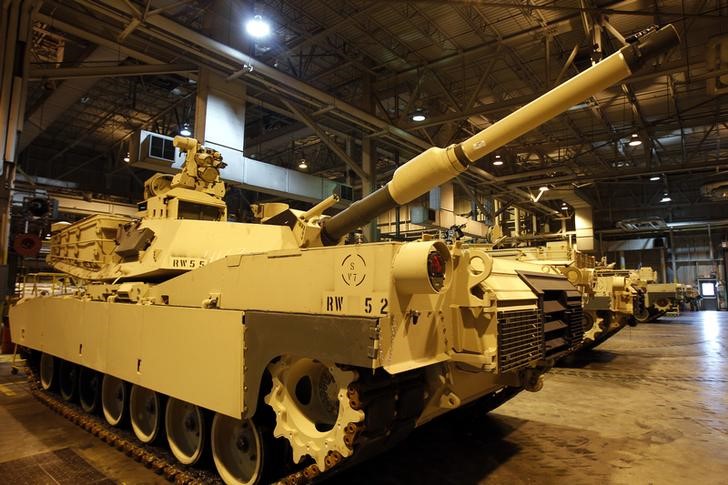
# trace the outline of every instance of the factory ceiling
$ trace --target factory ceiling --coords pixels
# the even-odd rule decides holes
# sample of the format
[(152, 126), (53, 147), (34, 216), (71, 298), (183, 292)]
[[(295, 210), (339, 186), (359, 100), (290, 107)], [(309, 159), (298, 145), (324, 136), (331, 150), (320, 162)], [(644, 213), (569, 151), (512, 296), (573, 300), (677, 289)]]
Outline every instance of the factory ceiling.
[[(526, 205), (539, 186), (575, 190), (594, 205), (598, 227), (613, 228), (619, 219), (657, 215), (667, 221), (721, 218), (721, 198), (706, 197), (700, 187), (725, 180), (728, 122), (728, 60), (728, 6), (725, 1), (469, 0), (435, 1), (259, 0), (254, 3), (205, 0), (60, 0), (41, 3), (35, 21), (26, 126), (21, 140), (20, 169), (31, 175), (74, 181), (101, 191), (119, 194), (139, 194), (144, 176), (122, 162), (130, 135), (142, 128), (172, 136), (193, 119), (196, 72), (203, 65), (247, 86), (246, 156), (294, 169), (301, 158), (307, 159), (310, 173), (358, 185), (357, 171), (339, 155), (345, 150), (358, 160), (361, 140), (372, 140), (377, 148), (377, 170), (382, 181), (399, 165), (428, 146), (454, 143), (489, 125), (621, 47), (629, 36), (655, 25), (674, 23), (681, 35), (682, 45), (618, 85), (606, 90), (484, 159), (462, 181), (472, 193), (492, 195)], [(273, 22), (272, 36), (254, 43), (243, 32), (244, 20), (257, 13)], [(412, 113), (424, 113), (425, 121), (411, 121)], [(548, 211), (549, 204), (535, 206), (538, 212)]]

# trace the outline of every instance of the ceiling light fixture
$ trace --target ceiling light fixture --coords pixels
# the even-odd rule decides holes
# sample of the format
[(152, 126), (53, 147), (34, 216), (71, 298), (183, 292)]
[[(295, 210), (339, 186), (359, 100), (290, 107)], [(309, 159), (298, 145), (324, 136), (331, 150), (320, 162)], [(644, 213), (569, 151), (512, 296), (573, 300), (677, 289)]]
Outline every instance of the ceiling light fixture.
[(669, 195), (665, 194), (660, 201), (661, 202), (668, 202), (672, 201), (671, 197)]
[(425, 110), (424, 109), (420, 107), (411, 113), (410, 117), (411, 121), (416, 122), (421, 122), (426, 120), (427, 118), (427, 114)]
[(637, 133), (633, 133), (629, 142), (628, 141), (628, 145), (633, 147), (638, 146), (642, 144), (642, 142), (639, 138), (639, 136)]
[(128, 151), (127, 154), (123, 157), (123, 161), (126, 163), (129, 163), (130, 161), (130, 154)]
[(298, 165), (299, 169), (300, 169), (304, 170), (308, 168), (308, 165), (305, 159), (303, 157), (301, 160), (300, 158)]
[(500, 155), (495, 155), (493, 163), (494, 166), (502, 166), (504, 163)]
[(179, 133), (182, 137), (183, 136), (187, 137), (192, 135), (191, 128), (189, 123), (184, 123)]
[(658, 181), (662, 178), (659, 176), (653, 176), (648, 180), (653, 181)]
[(538, 188), (540, 192), (545, 192), (549, 190), (550, 189), (546, 186), (542, 186)]
[(271, 28), (269, 23), (263, 19), (261, 15), (256, 15), (247, 22), (245, 27), (248, 34), (255, 38), (262, 38), (266, 37), (270, 34)]

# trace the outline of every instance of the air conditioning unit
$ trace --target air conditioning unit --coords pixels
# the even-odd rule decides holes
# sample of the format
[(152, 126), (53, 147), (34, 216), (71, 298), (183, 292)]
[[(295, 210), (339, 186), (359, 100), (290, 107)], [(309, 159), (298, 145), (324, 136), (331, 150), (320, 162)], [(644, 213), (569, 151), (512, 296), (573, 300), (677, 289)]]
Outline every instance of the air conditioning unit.
[(181, 163), (180, 151), (173, 146), (173, 137), (162, 135), (144, 130), (140, 130), (132, 139), (130, 149), (130, 165), (135, 167), (144, 168), (156, 171), (165, 172), (176, 172)]

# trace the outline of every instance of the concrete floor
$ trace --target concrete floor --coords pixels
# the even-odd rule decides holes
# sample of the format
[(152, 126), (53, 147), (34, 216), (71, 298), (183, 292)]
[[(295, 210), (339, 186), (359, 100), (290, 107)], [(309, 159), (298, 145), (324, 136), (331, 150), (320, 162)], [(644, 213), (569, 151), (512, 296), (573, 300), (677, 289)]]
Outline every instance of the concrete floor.
[[(411, 437), (392, 451), (331, 478), (329, 484), (489, 484), (612, 483), (641, 484), (728, 483), (728, 312), (700, 312), (626, 329), (595, 350), (579, 356), (547, 375), (544, 389), (537, 394), (523, 393), (489, 415), (477, 417), (462, 415), (445, 417), (415, 431)], [(120, 483), (163, 483), (160, 477), (55, 414), (31, 397), (21, 379), (9, 376), (9, 365), (0, 363), (0, 484), (4, 462), (68, 447), (107, 478)], [(96, 477), (84, 483), (104, 483)]]

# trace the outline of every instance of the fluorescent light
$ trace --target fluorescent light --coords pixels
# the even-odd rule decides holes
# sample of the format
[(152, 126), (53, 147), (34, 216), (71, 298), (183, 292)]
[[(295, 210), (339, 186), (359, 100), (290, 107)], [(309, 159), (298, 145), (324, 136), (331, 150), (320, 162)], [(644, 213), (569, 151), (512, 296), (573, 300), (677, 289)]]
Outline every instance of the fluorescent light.
[(128, 151), (127, 153), (124, 157), (123, 160), (125, 163), (129, 163), (130, 161), (130, 154)]
[(635, 133), (631, 135), (631, 138), (627, 145), (634, 147), (634, 146), (638, 146), (642, 144), (642, 142), (639, 138), (639, 134)]
[(264, 20), (261, 15), (256, 15), (246, 23), (246, 32), (250, 35), (255, 38), (260, 38), (267, 37), (270, 33), (271, 29), (269, 23)]
[(653, 181), (658, 181), (662, 178), (659, 176), (653, 176), (648, 180)]
[(181, 136), (185, 136), (187, 137), (192, 135), (192, 134), (189, 123), (184, 123), (182, 128), (179, 133)]

